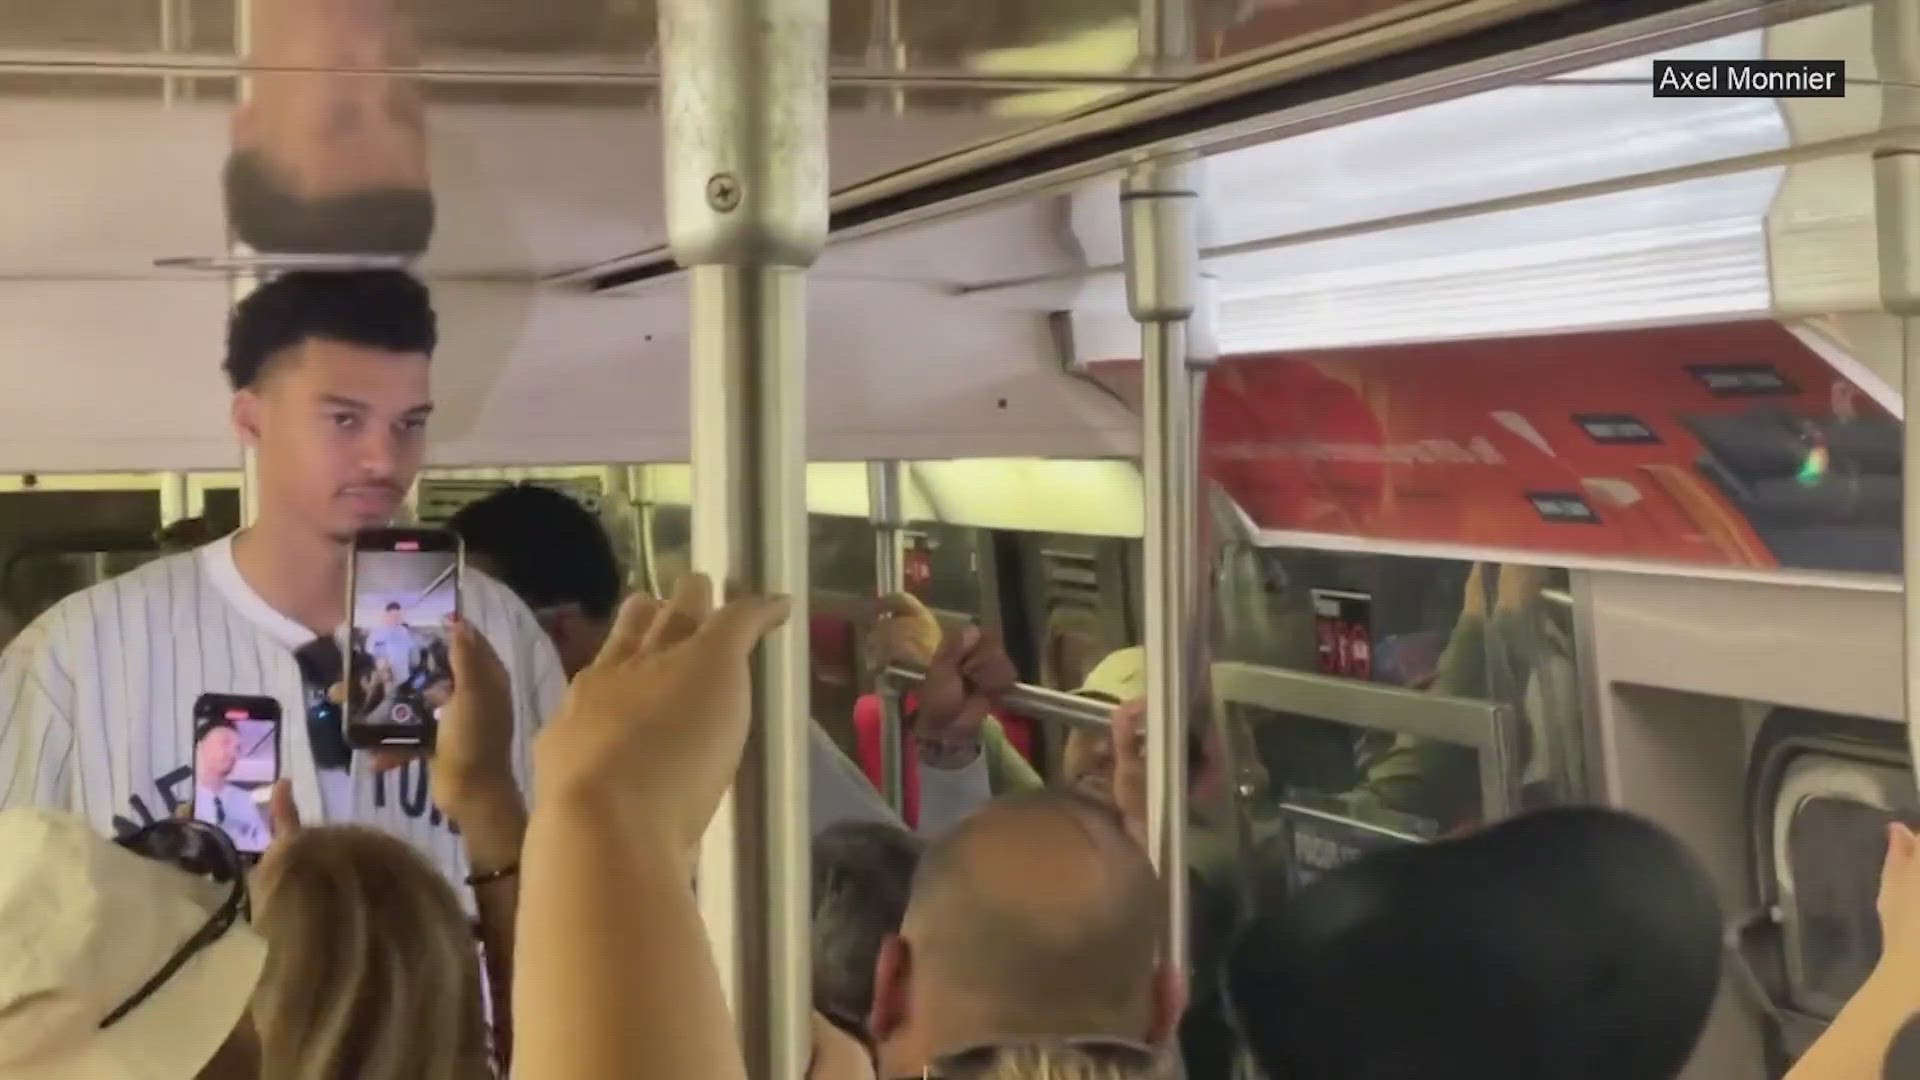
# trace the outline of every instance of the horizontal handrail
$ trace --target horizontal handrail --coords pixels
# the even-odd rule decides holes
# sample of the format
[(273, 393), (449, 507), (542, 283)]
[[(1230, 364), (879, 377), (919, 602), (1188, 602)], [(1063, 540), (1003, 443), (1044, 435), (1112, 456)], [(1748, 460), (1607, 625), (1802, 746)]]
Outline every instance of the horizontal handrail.
[[(1032, 719), (1103, 730), (1110, 726), (1114, 703), (1025, 683), (1017, 683), (1001, 697), (1001, 705), (1009, 711)], [(885, 671), (880, 681), (882, 690), (902, 691), (919, 686), (926, 678), (925, 670), (902, 666), (892, 666)]]

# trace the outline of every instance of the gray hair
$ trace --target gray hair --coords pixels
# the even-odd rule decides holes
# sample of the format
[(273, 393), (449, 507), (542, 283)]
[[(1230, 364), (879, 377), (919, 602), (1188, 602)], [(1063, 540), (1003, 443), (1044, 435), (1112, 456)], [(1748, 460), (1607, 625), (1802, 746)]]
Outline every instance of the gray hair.
[(1168, 1080), (1174, 1073), (1173, 1063), (1165, 1055), (1116, 1058), (1093, 1054), (1068, 1046), (1015, 1046), (998, 1050), (978, 1064), (975, 1069), (955, 1070), (967, 1080)]
[(875, 965), (884, 940), (899, 929), (909, 901), (912, 880), (924, 845), (915, 835), (888, 823), (844, 822), (825, 829), (814, 837), (812, 860), (813, 995), (816, 1008), (829, 1015), (864, 1024), (873, 1006)]

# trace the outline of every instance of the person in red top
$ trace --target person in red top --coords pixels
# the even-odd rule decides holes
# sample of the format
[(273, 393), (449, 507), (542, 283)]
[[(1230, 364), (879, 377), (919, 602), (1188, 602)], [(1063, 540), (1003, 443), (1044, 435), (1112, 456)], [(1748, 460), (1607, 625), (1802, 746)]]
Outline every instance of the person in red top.
[[(1043, 786), (1041, 779), (1010, 740), (1001, 722), (992, 713), (999, 696), (1017, 680), (997, 630), (969, 627), (957, 634), (943, 635), (935, 615), (915, 597), (901, 592), (882, 599), (876, 628), (868, 643), (868, 662), (876, 672), (892, 664), (926, 669), (929, 675), (918, 691), (903, 699), (901, 816), (909, 828), (932, 834), (942, 831), (993, 795)], [(860, 767), (877, 789), (884, 790), (882, 704), (878, 694), (869, 693), (856, 700), (853, 717)]]

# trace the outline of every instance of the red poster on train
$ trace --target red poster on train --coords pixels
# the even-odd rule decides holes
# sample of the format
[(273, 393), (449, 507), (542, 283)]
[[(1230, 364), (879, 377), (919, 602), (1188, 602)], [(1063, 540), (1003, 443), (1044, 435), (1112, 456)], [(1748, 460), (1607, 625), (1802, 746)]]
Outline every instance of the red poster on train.
[[(1898, 572), (1901, 443), (1899, 422), (1786, 328), (1771, 322), (1737, 323), (1236, 357), (1221, 362), (1210, 379), (1205, 404), (1204, 464), (1257, 528), (1278, 544), (1300, 532), (1529, 550), (1593, 557), (1630, 557), (1731, 566)], [(1095, 364), (1102, 380), (1137, 402), (1137, 363)]]

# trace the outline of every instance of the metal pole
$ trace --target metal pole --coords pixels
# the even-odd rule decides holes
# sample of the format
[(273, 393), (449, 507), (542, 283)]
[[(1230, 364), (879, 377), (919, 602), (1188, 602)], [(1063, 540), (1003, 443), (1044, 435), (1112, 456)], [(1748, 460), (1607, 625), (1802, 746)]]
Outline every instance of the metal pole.
[[(1910, 137), (1904, 145), (1877, 151), (1874, 158), (1881, 290), (1884, 307), (1899, 321), (1904, 399), (1902, 495), (1903, 507), (1904, 648), (1903, 653), (1905, 711), (1911, 750), (1920, 760), (1920, 666), (1914, 659), (1920, 644), (1920, 425), (1911, 406), (1920, 392), (1920, 141)], [(1883, 87), (1883, 122), (1898, 126), (1887, 129), (1911, 131), (1920, 118), (1920, 101), (1895, 89), (1920, 79), (1920, 7), (1911, 0), (1877, 0), (1873, 30), (1876, 64)]]
[[(1002, 702), (1009, 711), (1043, 722), (1106, 732), (1110, 727), (1114, 704), (1027, 683), (1016, 683), (1003, 697)], [(923, 669), (894, 665), (882, 673), (883, 684), (892, 687), (916, 687), (924, 683), (927, 672)]]
[[(901, 487), (902, 464), (897, 461), (868, 462), (869, 515), (875, 534), (877, 591), (882, 597), (898, 592), (903, 588), (902, 548), (905, 519)], [(896, 814), (904, 812), (904, 794), (903, 701), (898, 689), (883, 681), (878, 689), (881, 706), (882, 795)]]
[[(868, 64), (875, 74), (883, 72), (899, 81), (908, 71), (908, 58), (900, 0), (875, 0), (871, 10), (868, 52)], [(905, 115), (907, 105), (905, 88), (896, 81), (886, 97), (874, 99), (895, 116)]]
[(1195, 618), (1193, 558), (1198, 520), (1192, 377), (1188, 365), (1187, 322), (1193, 313), (1198, 272), (1197, 205), (1189, 155), (1179, 155), (1134, 166), (1123, 180), (1121, 192), (1129, 309), (1141, 326), (1143, 379), (1143, 452), (1146, 489), (1145, 538), (1145, 600), (1147, 687), (1147, 750), (1150, 852), (1167, 891), (1169, 962), (1185, 971), (1188, 947), (1185, 843), (1187, 818), (1186, 737), (1201, 629)]
[(188, 511), (189, 478), (185, 472), (175, 471), (162, 474), (160, 487), (161, 521), (164, 527), (192, 515)]
[(1193, 26), (1191, 6), (1188, 0), (1140, 0), (1138, 7), (1139, 55), (1136, 67), (1144, 74), (1163, 74), (1170, 64), (1184, 65), (1190, 63), (1194, 57)]
[(784, 1080), (805, 1074), (810, 1060), (809, 844), (807, 775), (808, 695), (804, 280), (826, 236), (827, 0), (666, 0), (660, 7), (668, 226), (673, 255), (692, 271), (692, 445), (694, 564), (715, 579), (793, 597), (794, 617), (767, 641), (754, 661), (751, 732), (735, 789), (708, 832), (700, 863), (700, 899), (753, 1080)]
[[(252, 448), (241, 448), (240, 523), (243, 528), (250, 527), (258, 521), (260, 508), (259, 473), (257, 454)], [(245, 60), (251, 60), (253, 19), (252, 10), (253, 0), (234, 0), (234, 42), (236, 53)], [(244, 300), (261, 282), (252, 272), (236, 271), (229, 274), (230, 310)], [(236, 81), (237, 109), (251, 99), (254, 75), (244, 74)], [(228, 222), (230, 252), (241, 255), (248, 254), (247, 248), (232, 232), (232, 223)]]

